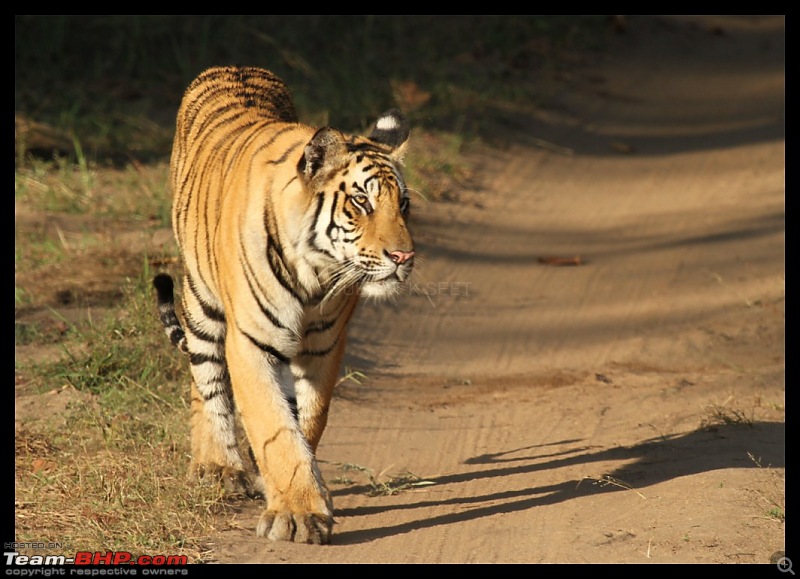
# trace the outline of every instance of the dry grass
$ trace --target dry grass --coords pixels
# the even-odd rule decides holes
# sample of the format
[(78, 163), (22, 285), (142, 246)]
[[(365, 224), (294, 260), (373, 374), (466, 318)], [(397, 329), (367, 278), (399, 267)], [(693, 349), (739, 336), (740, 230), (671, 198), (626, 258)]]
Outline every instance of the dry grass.
[(576, 489), (583, 481), (592, 481), (593, 485), (603, 488), (610, 486), (632, 491), (643, 499), (648, 498), (629, 484), (619, 479), (606, 474), (598, 476), (586, 476), (581, 479), (576, 486)]
[(102, 411), (86, 407), (78, 410), (70, 421), (68, 432), (24, 431), (18, 433), (15, 442), (15, 541), (56, 542), (69, 545), (72, 550), (123, 550), (138, 554), (184, 554), (193, 562), (202, 562), (208, 553), (203, 539), (216, 529), (217, 515), (225, 515), (226, 503), (218, 487), (186, 483), (188, 460), (185, 444), (185, 429), (177, 424), (150, 424), (141, 416), (120, 414), (110, 419)]
[(721, 426), (739, 425), (752, 427), (754, 423), (754, 408), (752, 407), (748, 410), (737, 408), (734, 404), (734, 397), (730, 396), (726, 401), (721, 404), (710, 404), (705, 407), (705, 416), (701, 419), (700, 430), (713, 430)]
[[(424, 479), (412, 473), (408, 472), (397, 474), (390, 474), (388, 467), (376, 475), (372, 470), (364, 466), (348, 463), (337, 464), (337, 469), (344, 473), (360, 473), (368, 481), (365, 487), (365, 493), (369, 496), (388, 496), (436, 484), (434, 481)], [(358, 483), (347, 475), (342, 475), (331, 480), (331, 484), (346, 485), (352, 485)]]
[(763, 484), (756, 490), (752, 491), (756, 496), (759, 507), (763, 509), (764, 517), (781, 523), (785, 522), (785, 475), (781, 470), (768, 466), (761, 465), (761, 460), (748, 451), (748, 456), (750, 459), (763, 474), (764, 480)]

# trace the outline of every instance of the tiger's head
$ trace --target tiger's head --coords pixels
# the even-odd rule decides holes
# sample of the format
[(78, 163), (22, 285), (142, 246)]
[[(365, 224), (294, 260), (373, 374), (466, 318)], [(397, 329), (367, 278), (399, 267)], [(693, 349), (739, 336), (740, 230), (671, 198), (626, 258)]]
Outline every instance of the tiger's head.
[(319, 129), (305, 147), (297, 168), (308, 192), (313, 198), (313, 218), (308, 227), (308, 244), (315, 256), (316, 267), (331, 293), (357, 286), (362, 294), (371, 297), (388, 297), (398, 292), (401, 284), (411, 273), (414, 262), (414, 243), (408, 228), (410, 199), (400, 168), (409, 133), (408, 123), (402, 113), (396, 109), (384, 113), (377, 121), (369, 137), (350, 136), (328, 127)]

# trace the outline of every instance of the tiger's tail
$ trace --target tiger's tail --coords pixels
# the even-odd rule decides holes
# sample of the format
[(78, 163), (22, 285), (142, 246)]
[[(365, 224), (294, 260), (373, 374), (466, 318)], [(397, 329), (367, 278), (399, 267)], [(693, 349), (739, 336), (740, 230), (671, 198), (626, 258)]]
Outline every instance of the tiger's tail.
[(153, 284), (156, 290), (159, 316), (170, 342), (182, 352), (188, 353), (188, 347), (185, 332), (176, 314), (174, 296), (174, 284), (171, 276), (164, 273), (160, 273), (155, 276), (153, 280)]

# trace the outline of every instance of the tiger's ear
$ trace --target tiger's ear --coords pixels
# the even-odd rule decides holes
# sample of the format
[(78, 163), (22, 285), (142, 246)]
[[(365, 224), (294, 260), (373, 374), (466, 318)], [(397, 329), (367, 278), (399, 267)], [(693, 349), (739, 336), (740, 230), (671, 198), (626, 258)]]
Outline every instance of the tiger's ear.
[(408, 122), (404, 114), (398, 109), (392, 109), (382, 114), (377, 120), (373, 129), (369, 136), (370, 139), (378, 143), (389, 146), (392, 150), (389, 156), (401, 162), (406, 151), (410, 130)]
[(340, 167), (346, 154), (346, 148), (343, 136), (340, 132), (329, 127), (325, 127), (318, 130), (309, 142), (305, 146), (303, 155), (297, 164), (298, 172), (305, 176), (306, 180), (310, 180), (319, 174), (326, 174), (330, 171)]

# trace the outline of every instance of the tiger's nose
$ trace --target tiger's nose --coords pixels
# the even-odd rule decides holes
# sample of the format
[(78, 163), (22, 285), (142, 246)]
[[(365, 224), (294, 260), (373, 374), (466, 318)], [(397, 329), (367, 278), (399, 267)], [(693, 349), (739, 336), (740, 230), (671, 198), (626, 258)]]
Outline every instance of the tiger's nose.
[(399, 265), (404, 263), (410, 260), (414, 257), (415, 253), (414, 251), (398, 251), (389, 252), (389, 256), (393, 262)]

